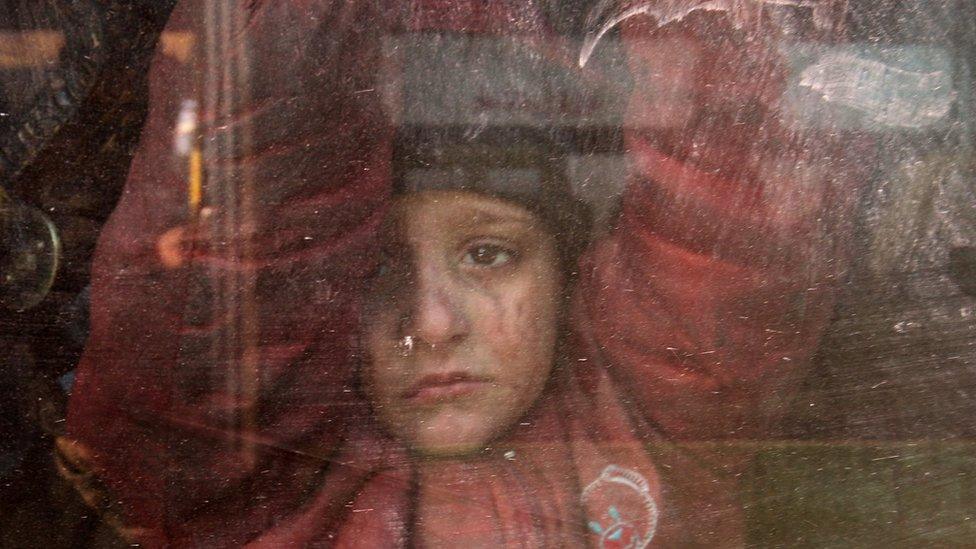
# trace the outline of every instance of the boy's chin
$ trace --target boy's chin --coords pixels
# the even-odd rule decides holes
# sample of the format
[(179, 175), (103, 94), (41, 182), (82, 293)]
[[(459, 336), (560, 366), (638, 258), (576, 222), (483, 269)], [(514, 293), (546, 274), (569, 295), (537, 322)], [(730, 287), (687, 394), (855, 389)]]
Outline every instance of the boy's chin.
[(410, 451), (419, 457), (431, 459), (457, 458), (475, 455), (483, 452), (490, 445), (489, 437), (465, 440), (456, 440), (451, 438), (430, 440), (414, 440), (409, 442)]
[(432, 459), (465, 457), (481, 454), (512, 428), (521, 414), (512, 414), (514, 419), (507, 415), (487, 414), (480, 410), (474, 411), (454, 408), (446, 409), (404, 425), (395, 426), (387, 423), (388, 431), (393, 437), (400, 440), (412, 454), (419, 457)]

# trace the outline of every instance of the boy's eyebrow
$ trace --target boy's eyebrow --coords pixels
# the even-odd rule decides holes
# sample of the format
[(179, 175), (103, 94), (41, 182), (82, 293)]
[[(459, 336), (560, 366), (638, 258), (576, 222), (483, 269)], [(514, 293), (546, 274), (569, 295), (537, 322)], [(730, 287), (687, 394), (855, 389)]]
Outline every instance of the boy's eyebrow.
[(510, 224), (514, 223), (521, 224), (532, 224), (534, 220), (531, 214), (521, 214), (521, 211), (517, 214), (499, 214), (479, 208), (472, 208), (470, 215), (466, 215), (463, 221), (466, 224)]

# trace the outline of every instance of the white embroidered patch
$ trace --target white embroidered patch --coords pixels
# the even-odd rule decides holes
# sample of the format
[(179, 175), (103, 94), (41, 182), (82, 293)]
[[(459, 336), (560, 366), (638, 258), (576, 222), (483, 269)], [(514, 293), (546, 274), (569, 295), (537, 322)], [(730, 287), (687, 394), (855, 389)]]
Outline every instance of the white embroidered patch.
[(599, 517), (589, 517), (588, 529), (599, 538), (599, 548), (612, 548), (640, 549), (646, 547), (655, 536), (659, 515), (658, 507), (651, 493), (649, 484), (645, 477), (636, 471), (615, 465), (608, 465), (597, 478), (585, 487), (581, 495), (581, 500), (585, 507), (592, 512), (603, 511)]

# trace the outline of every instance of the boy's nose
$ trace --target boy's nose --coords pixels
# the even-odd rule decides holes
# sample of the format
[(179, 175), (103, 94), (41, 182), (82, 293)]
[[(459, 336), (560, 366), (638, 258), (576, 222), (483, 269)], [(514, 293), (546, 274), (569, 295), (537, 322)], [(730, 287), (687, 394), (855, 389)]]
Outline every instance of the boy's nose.
[(463, 292), (450, 278), (450, 274), (435, 266), (423, 266), (416, 271), (412, 287), (413, 293), (410, 309), (407, 313), (404, 335), (413, 335), (422, 344), (434, 347), (459, 341), (467, 335), (470, 329), (470, 324), (464, 304)]

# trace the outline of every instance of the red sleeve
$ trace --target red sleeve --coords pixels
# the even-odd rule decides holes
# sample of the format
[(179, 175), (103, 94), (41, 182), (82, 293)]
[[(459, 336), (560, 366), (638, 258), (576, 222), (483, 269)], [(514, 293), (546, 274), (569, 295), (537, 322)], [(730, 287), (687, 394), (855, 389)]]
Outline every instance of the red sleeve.
[[(389, 192), (389, 134), (374, 83), (382, 25), (373, 3), (303, 2), (247, 2), (229, 13), (204, 13), (206, 2), (180, 2), (168, 25), (169, 36), (192, 51), (188, 61), (159, 48), (150, 75), (150, 111), (122, 198), (100, 237), (93, 267), (90, 336), (69, 404), (68, 435), (88, 448), (96, 470), (130, 532), (142, 544), (237, 545), (300, 505), (323, 463), (336, 450), (346, 424), (365, 412), (353, 396), (357, 285), (373, 260), (373, 229), (383, 217)], [(199, 102), (206, 179), (203, 205), (212, 211), (194, 226), (199, 246), (177, 267), (165, 265), (156, 251), (161, 234), (188, 223), (185, 161), (173, 153), (173, 136), (181, 106), (188, 98)]]
[[(625, 121), (625, 145), (631, 173), (616, 226), (583, 260), (576, 314), (591, 354), (604, 361), (643, 417), (669, 438), (683, 440), (769, 436), (769, 425), (784, 413), (831, 317), (838, 279), (845, 270), (852, 207), (857, 194), (849, 168), (830, 162), (832, 150), (839, 159), (837, 141), (787, 128), (776, 110), (784, 77), (776, 54), (735, 39), (732, 31), (706, 33), (691, 24), (656, 32), (645, 17), (624, 24), (623, 41), (635, 82)], [(664, 93), (648, 93), (651, 78), (666, 82)]]

